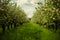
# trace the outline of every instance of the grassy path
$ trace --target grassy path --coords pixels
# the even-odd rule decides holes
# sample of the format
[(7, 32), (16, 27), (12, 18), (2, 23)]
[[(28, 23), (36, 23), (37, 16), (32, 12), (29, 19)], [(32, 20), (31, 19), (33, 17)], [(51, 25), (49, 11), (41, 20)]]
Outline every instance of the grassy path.
[(43, 27), (38, 25), (38, 24), (31, 23), (27, 23), (23, 25), (22, 25), (16, 29), (11, 29), (13, 30), (7, 31), (4, 35), (0, 35), (0, 40), (58, 40), (58, 35), (56, 33), (52, 32), (47, 29), (43, 28)]

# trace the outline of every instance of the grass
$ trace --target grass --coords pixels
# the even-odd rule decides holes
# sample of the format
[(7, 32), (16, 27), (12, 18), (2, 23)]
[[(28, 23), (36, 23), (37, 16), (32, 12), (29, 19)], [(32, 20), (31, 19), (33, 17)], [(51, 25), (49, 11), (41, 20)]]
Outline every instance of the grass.
[(58, 38), (58, 34), (51, 31), (45, 28), (44, 28), (41, 26), (37, 24), (32, 23), (30, 22), (31, 23), (25, 23), (24, 25), (20, 25), (20, 26), (16, 28), (18, 29), (13, 29), (8, 31), (8, 30), (4, 33), (6, 34), (0, 34), (0, 40), (60, 40)]

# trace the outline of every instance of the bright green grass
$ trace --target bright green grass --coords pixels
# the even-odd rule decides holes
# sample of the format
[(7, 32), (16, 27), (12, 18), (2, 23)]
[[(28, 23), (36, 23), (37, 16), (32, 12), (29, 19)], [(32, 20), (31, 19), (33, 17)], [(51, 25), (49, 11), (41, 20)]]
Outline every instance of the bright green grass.
[(37, 24), (31, 23), (32, 22), (28, 23), (27, 23), (23, 25), (22, 25), (16, 29), (13, 29), (9, 31), (5, 32), (4, 36), (3, 34), (0, 34), (0, 40), (59, 40), (58, 37), (58, 35), (56, 33), (52, 32), (47, 29), (46, 29), (41, 26)]

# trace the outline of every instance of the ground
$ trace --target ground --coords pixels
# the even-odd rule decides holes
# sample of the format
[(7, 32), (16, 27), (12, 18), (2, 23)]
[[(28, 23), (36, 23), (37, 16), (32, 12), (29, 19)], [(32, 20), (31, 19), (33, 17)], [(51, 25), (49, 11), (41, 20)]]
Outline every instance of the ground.
[(1, 34), (0, 32), (0, 40), (59, 40), (58, 34), (47, 29), (40, 25), (34, 23), (28, 22), (30, 23), (26, 23), (22, 25), (21, 25), (15, 29), (13, 27), (13, 29), (8, 31), (8, 30), (4, 33), (6, 34)]

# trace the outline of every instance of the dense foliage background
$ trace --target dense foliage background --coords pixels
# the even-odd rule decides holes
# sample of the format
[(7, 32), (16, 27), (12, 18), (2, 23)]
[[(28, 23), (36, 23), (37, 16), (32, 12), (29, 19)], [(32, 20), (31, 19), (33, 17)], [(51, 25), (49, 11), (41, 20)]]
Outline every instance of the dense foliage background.
[(27, 21), (27, 17), (24, 11), (19, 7), (18, 8), (16, 3), (11, 3), (10, 1), (12, 0), (0, 0), (0, 24), (2, 27), (2, 28), (4, 32), (7, 25), (8, 28), (8, 30), (11, 25), (11, 29), (13, 24), (15, 28), (17, 24), (22, 24)]
[(40, 4), (42, 3), (38, 4), (39, 5), (38, 8), (37, 8), (35, 13), (32, 19), (33, 22), (43, 25), (45, 25), (49, 28), (51, 28), (57, 30), (59, 28), (60, 24), (60, 1), (58, 0), (46, 0), (45, 5)]
[(15, 2), (11, 2), (11, 0), (0, 0), (0, 40), (60, 40), (60, 0), (45, 0), (45, 3), (44, 4), (40, 3), (36, 3), (38, 4), (38, 8), (37, 6), (36, 11), (34, 11), (34, 14), (32, 18), (28, 18), (25, 13), (23, 9), (20, 7), (19, 8)]

